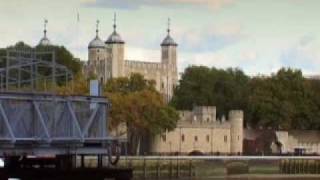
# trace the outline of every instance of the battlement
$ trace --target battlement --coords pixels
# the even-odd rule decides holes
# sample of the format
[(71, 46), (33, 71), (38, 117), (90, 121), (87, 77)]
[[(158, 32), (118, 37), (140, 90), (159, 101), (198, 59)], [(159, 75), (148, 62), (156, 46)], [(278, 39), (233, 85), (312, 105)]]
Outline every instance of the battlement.
[(125, 60), (125, 66), (133, 68), (137, 68), (150, 69), (162, 69), (166, 66), (165, 65), (159, 62), (149, 62), (133, 60)]
[(230, 112), (229, 110), (228, 118), (230, 121), (233, 120), (239, 119), (243, 119), (244, 115), (243, 111), (241, 110), (231, 110)]
[(198, 114), (209, 113), (216, 114), (216, 107), (214, 106), (197, 106), (193, 108), (193, 112)]

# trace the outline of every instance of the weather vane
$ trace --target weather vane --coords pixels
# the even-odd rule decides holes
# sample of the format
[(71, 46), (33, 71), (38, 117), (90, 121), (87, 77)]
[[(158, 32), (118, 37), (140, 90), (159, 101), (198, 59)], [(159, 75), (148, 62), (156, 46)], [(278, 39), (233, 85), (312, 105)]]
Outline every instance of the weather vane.
[(48, 20), (46, 19), (44, 19), (44, 33), (45, 37), (46, 35), (47, 29), (46, 31)]
[(169, 17), (168, 19), (168, 28), (167, 31), (169, 35), (170, 33), (170, 21), (171, 21)]
[(116, 13), (114, 13), (114, 20), (113, 18), (114, 22), (114, 26), (113, 24), (114, 30), (115, 32), (116, 30)]
[(100, 21), (98, 19), (96, 22), (96, 35), (98, 36), (99, 29), (99, 25)]

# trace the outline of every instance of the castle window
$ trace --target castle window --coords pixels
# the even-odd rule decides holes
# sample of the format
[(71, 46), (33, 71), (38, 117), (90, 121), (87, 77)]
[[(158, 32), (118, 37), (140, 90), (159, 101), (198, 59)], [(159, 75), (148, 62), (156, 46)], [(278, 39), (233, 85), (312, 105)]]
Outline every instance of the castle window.
[(184, 134), (182, 134), (181, 139), (182, 143), (183, 142), (185, 141), (185, 137)]
[(210, 136), (208, 134), (206, 137), (207, 142), (209, 143), (210, 141)]
[(240, 140), (240, 137), (238, 135), (238, 140)]
[(227, 140), (227, 136), (224, 136), (224, 141), (226, 144)]
[(164, 89), (164, 82), (161, 83), (161, 88)]
[(99, 49), (97, 51), (99, 54)]
[(166, 134), (163, 134), (162, 137), (163, 142), (166, 142)]
[(207, 118), (207, 122), (211, 121), (209, 120), (211, 119)]
[(195, 142), (199, 141), (198, 140), (198, 137), (196, 135), (194, 138)]

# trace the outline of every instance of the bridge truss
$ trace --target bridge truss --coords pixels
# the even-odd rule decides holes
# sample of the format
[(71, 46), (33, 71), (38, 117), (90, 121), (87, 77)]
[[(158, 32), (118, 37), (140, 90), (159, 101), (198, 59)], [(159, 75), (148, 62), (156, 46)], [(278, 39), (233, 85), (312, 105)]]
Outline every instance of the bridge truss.
[(107, 152), (106, 146), (113, 140), (107, 136), (107, 110), (109, 107), (109, 103), (104, 97), (80, 96), (61, 96), (46, 94), (25, 94), (19, 93), (8, 92), (0, 94), (0, 154), (32, 154), (41, 154), (102, 154)]

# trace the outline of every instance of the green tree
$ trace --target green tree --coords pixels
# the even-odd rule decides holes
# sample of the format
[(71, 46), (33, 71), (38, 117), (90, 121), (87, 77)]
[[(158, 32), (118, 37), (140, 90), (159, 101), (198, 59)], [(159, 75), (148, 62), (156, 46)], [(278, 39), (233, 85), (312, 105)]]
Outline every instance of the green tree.
[(153, 136), (167, 130), (171, 130), (176, 127), (176, 123), (179, 117), (174, 108), (166, 105), (162, 97), (154, 88), (154, 82), (146, 80), (140, 74), (133, 74), (128, 78), (117, 78), (113, 79), (106, 84), (105, 91), (105, 95), (112, 101), (112, 107), (110, 113), (110, 117), (109, 128), (113, 128), (123, 122), (127, 124), (129, 147), (130, 154), (139, 154), (140, 150), (148, 149), (147, 148), (149, 134)]
[(311, 84), (310, 80), (304, 78), (301, 71), (288, 68), (289, 69), (282, 68), (275, 74), (270, 77), (261, 77), (253, 78), (250, 83), (250, 94), (248, 106), (249, 121), (252, 126), (256, 126), (271, 127), (275, 129), (313, 129), (320, 126), (318, 124), (319, 122), (319, 104), (316, 97), (318, 93), (312, 88), (316, 88), (315, 83)]
[(183, 74), (172, 99), (171, 104), (178, 109), (192, 109), (195, 105), (213, 106), (217, 106), (217, 112), (219, 116), (226, 114), (231, 109), (246, 109), (247, 103), (248, 90), (248, 86), (249, 77), (245, 75), (242, 71), (238, 69), (234, 69), (230, 68), (226, 70), (205, 67), (203, 66), (192, 66), (187, 68)]

